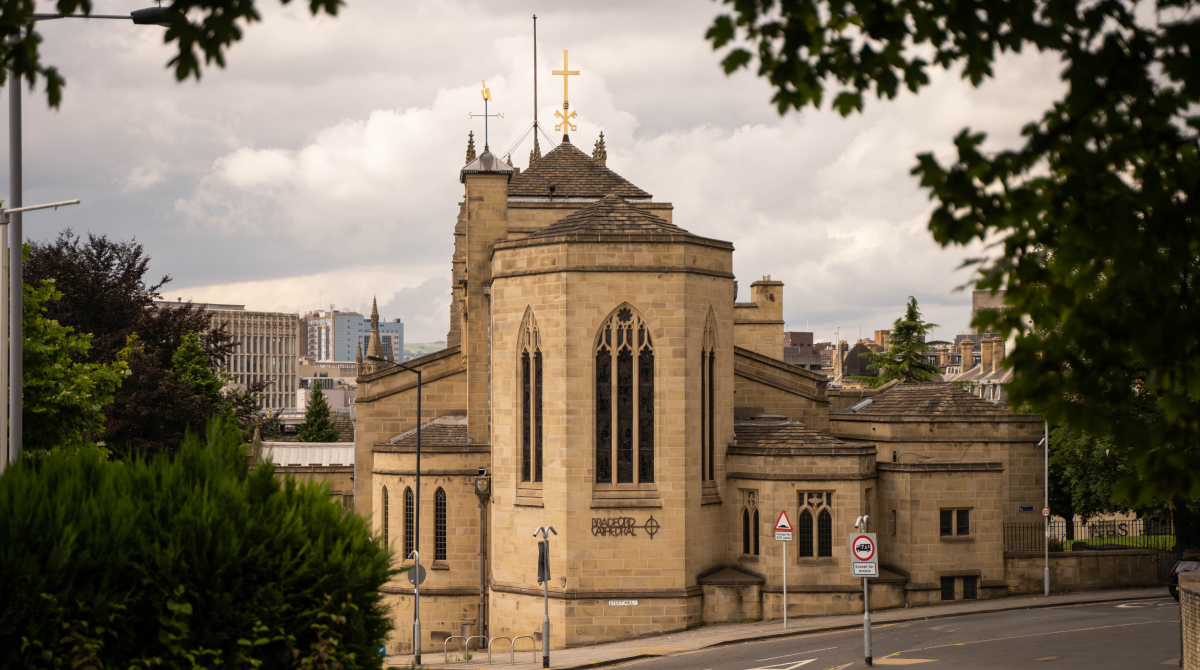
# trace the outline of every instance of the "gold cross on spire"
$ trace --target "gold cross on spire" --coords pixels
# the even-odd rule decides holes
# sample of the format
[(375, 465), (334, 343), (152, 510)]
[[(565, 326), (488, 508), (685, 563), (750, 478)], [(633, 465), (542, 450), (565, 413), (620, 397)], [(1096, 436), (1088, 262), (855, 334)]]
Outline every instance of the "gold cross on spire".
[(577, 130), (576, 126), (569, 121), (576, 116), (576, 112), (572, 111), (568, 112), (569, 108), (568, 85), (569, 76), (580, 75), (580, 71), (573, 71), (568, 69), (568, 51), (564, 49), (564, 62), (563, 69), (558, 71), (552, 71), (552, 75), (560, 75), (564, 77), (564, 92), (563, 111), (555, 111), (555, 116), (561, 120), (561, 123), (556, 124), (555, 131), (563, 130), (565, 135), (568, 130)]

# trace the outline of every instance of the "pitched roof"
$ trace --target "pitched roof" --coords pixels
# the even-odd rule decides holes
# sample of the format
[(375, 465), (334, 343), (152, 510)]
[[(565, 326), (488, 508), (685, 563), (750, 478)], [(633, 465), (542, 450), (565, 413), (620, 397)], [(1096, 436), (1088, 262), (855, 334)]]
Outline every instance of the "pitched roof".
[(646, 210), (631, 204), (616, 194), (609, 194), (591, 204), (530, 235), (529, 238), (546, 237), (577, 233), (628, 233), (682, 235), (691, 235), (687, 231)]
[(849, 444), (813, 429), (797, 421), (746, 421), (735, 424), (736, 447), (739, 450), (754, 449), (789, 449), (798, 448), (860, 447), (856, 444)]
[[(421, 426), (421, 438), (423, 446), (448, 446), (469, 445), (470, 441), (467, 430), (467, 423), (466, 416), (458, 415), (449, 415), (437, 418)], [(399, 446), (416, 446), (416, 430), (415, 428), (391, 438), (390, 443)]]
[(934, 414), (1011, 414), (1003, 404), (993, 403), (975, 396), (951, 383), (914, 383), (912, 384), (899, 384), (873, 398), (856, 404), (847, 409), (845, 413), (863, 415)]
[(460, 182), (465, 183), (465, 175), (475, 173), (484, 173), (513, 174), (514, 170), (511, 166), (506, 164), (488, 150), (487, 150), (466, 164), (460, 171)]
[(600, 198), (612, 192), (626, 198), (648, 199), (652, 196), (573, 146), (569, 141), (564, 141), (528, 168), (510, 179), (508, 193), (509, 197), (550, 197), (550, 185), (555, 187), (554, 198)]

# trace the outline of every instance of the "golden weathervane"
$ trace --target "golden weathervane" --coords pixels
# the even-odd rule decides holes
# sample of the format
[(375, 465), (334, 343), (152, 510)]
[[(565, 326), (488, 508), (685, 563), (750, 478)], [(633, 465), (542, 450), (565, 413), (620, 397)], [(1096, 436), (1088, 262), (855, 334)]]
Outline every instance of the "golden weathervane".
[(564, 62), (563, 69), (558, 71), (552, 71), (552, 75), (562, 75), (564, 78), (564, 92), (563, 111), (555, 111), (555, 115), (562, 121), (555, 126), (556, 131), (563, 130), (565, 135), (569, 129), (571, 131), (577, 130), (577, 127), (569, 121), (577, 116), (575, 111), (569, 111), (568, 82), (569, 76), (575, 75), (579, 75), (580, 71), (573, 71), (568, 69), (568, 52), (564, 49)]

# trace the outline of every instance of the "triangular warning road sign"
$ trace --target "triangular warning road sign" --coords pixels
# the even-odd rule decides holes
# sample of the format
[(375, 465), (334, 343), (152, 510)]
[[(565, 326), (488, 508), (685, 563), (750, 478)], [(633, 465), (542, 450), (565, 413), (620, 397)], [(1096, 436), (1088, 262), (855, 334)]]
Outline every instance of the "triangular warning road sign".
[(774, 530), (779, 531), (791, 531), (793, 530), (789, 520), (786, 514), (786, 510), (782, 510), (776, 523)]

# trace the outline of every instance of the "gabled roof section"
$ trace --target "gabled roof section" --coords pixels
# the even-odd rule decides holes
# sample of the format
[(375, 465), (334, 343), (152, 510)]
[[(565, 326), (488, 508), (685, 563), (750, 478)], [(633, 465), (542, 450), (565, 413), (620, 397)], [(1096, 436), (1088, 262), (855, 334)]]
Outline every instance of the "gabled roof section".
[(555, 187), (554, 198), (601, 198), (611, 193), (627, 198), (647, 200), (653, 197), (575, 147), (568, 141), (564, 141), (524, 171), (516, 175), (509, 181), (508, 197), (529, 197), (546, 198), (550, 196), (550, 185)]
[(685, 230), (646, 210), (631, 204), (618, 195), (610, 193), (596, 202), (566, 216), (554, 223), (530, 235), (530, 238), (582, 233), (626, 233), (684, 235), (690, 234)]
[(460, 170), (460, 182), (465, 183), (465, 174), (469, 174), (489, 173), (513, 175), (514, 169), (489, 151), (485, 150), (484, 152), (468, 163)]
[[(421, 436), (423, 447), (470, 445), (468, 434), (467, 417), (460, 415), (446, 415), (421, 425)], [(399, 446), (416, 446), (416, 427), (389, 440), (391, 444)]]
[(818, 448), (841, 447), (857, 447), (861, 445), (852, 445), (813, 429), (797, 421), (746, 421), (735, 423), (736, 446), (739, 450), (752, 449), (787, 449), (799, 447)]
[(1011, 413), (1003, 404), (993, 403), (975, 396), (951, 383), (917, 383), (913, 384), (899, 384), (873, 398), (869, 404), (861, 407), (854, 413), (860, 416), (870, 415), (939, 414), (997, 414), (1010, 415)]

